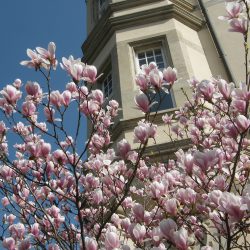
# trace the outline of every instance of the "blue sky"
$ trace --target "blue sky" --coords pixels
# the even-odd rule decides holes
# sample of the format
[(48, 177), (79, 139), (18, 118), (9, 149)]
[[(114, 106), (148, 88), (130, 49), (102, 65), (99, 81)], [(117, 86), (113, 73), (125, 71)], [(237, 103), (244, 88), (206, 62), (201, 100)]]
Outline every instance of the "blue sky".
[[(60, 62), (62, 55), (67, 57), (71, 54), (75, 57), (81, 57), (81, 45), (86, 36), (85, 4), (85, 0), (44, 0), (40, 1), (36, 0), (1, 0), (0, 4), (0, 86), (1, 88), (8, 83), (12, 83), (14, 79), (19, 78), (24, 82), (28, 80), (36, 80), (37, 74), (32, 70), (19, 65), (20, 61), (26, 59), (26, 49), (29, 48), (33, 49), (38, 46), (47, 48), (47, 44), (51, 41), (55, 42), (57, 46), (57, 57)], [(60, 70), (54, 76), (54, 80), (58, 86), (65, 85), (69, 78)]]
[[(35, 49), (38, 46), (46, 48), (49, 42), (52, 41), (56, 43), (57, 47), (56, 55), (60, 63), (62, 56), (67, 57), (72, 54), (75, 58), (82, 57), (81, 46), (86, 36), (86, 25), (85, 0), (44, 0), (40, 1), (36, 0), (0, 0), (0, 90), (6, 85), (11, 84), (16, 78), (20, 78), (24, 84), (29, 80), (38, 82), (43, 88), (44, 84), (44, 79), (39, 72), (20, 65), (20, 61), (28, 59), (26, 52), (27, 48)], [(51, 83), (52, 89), (64, 90), (67, 82), (71, 81), (65, 72), (58, 65), (58, 70), (51, 75)], [(82, 129), (82, 134), (86, 133), (86, 122), (84, 121)], [(9, 137), (10, 144), (15, 143), (16, 138)], [(0, 113), (0, 120), (3, 119), (1, 111)], [(67, 122), (68, 128), (73, 125)], [(66, 119), (71, 122), (71, 116)], [(74, 112), (69, 112), (73, 116)]]

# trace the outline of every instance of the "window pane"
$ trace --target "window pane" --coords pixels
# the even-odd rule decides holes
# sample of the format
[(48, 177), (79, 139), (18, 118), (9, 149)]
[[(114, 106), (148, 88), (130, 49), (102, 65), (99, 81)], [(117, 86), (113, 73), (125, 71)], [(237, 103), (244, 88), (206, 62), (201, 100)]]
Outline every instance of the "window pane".
[(154, 101), (157, 101), (158, 103), (152, 106), (150, 110), (152, 112), (156, 112), (158, 110), (163, 110), (173, 108), (173, 102), (171, 96), (171, 94), (167, 94), (162, 90), (158, 93), (155, 94), (151, 92), (150, 95), (151, 98), (154, 98)]
[(138, 58), (139, 65), (141, 66), (145, 64), (148, 64), (152, 62), (156, 62), (157, 65), (159, 69), (164, 69), (162, 68), (166, 67), (166, 66), (164, 62), (165, 61), (163, 57), (162, 49), (161, 48), (157, 48), (150, 50), (151, 49), (145, 50), (145, 52), (141, 51), (141, 52), (137, 54)]
[(164, 64), (165, 63), (157, 63), (157, 65), (159, 69), (163, 69), (165, 67)]
[(146, 51), (146, 56), (149, 57), (153, 57), (154, 55), (153, 56), (153, 51)]
[(145, 53), (144, 52), (142, 53), (138, 53), (138, 57), (139, 59), (144, 58), (145, 58)]
[(106, 0), (99, 0), (99, 4), (100, 8), (104, 5)]
[(161, 50), (162, 49), (156, 49), (154, 50), (155, 54), (156, 55), (162, 55)]
[(108, 80), (109, 82), (112, 81), (112, 77), (110, 73), (108, 76)]
[(148, 60), (148, 65), (150, 62), (154, 62), (155, 60), (155, 58), (154, 57), (150, 57), (146, 60)]
[(157, 62), (163, 62), (163, 58), (162, 55), (158, 55), (155, 57), (156, 61)]
[(147, 59), (141, 59), (143, 60), (139, 60), (139, 65), (141, 66), (147, 63), (146, 60)]
[(105, 97), (109, 97), (112, 93), (112, 75), (110, 72), (106, 77), (103, 82), (103, 89), (104, 95)]

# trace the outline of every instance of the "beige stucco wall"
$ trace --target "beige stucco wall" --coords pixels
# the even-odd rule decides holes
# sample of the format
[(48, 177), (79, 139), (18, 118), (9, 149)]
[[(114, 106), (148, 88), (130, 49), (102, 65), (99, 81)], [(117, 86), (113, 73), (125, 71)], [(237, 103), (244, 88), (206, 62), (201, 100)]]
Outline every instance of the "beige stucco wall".
[(241, 34), (228, 32), (229, 24), (225, 21), (218, 20), (218, 16), (226, 15), (225, 6), (225, 0), (203, 0), (206, 9), (208, 14), (208, 16), (215, 31), (215, 33), (218, 38), (219, 42), (221, 46), (230, 70), (236, 82), (243, 81), (245, 80), (244, 74), (244, 64), (243, 57), (244, 59), (243, 44), (243, 37)]

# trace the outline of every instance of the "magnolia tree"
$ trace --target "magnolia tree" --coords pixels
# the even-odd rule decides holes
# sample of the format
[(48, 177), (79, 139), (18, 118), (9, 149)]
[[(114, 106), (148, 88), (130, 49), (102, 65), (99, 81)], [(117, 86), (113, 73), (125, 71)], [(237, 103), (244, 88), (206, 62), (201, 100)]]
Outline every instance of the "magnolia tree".
[[(249, 17), (248, 1), (227, 1), (227, 16), (222, 18), (228, 20), (231, 31), (241, 33), (244, 39), (246, 78), (241, 84), (229, 83), (222, 79), (216, 79), (199, 81), (194, 78), (189, 81), (193, 96), (186, 95), (187, 101), (174, 115), (164, 115), (163, 120), (167, 127), (169, 138), (187, 139), (191, 141), (189, 149), (184, 152), (181, 148), (175, 153), (176, 157), (166, 163), (154, 163), (152, 159), (144, 155), (148, 142), (154, 139), (157, 133), (157, 127), (154, 123), (155, 115), (150, 115), (150, 107), (160, 105), (158, 95), (163, 98), (160, 92), (165, 91), (166, 95), (177, 80), (177, 71), (169, 67), (160, 72), (155, 63), (144, 65), (135, 80), (141, 92), (135, 97), (135, 105), (146, 115), (134, 129), (134, 140), (136, 150), (124, 139), (116, 144), (116, 151), (112, 148), (109, 131), (118, 112), (118, 104), (115, 100), (105, 101), (103, 93), (94, 87), (98, 78), (96, 68), (82, 63), (79, 59), (75, 60), (72, 56), (62, 59), (61, 68), (67, 72), (72, 79), (62, 93), (54, 89), (50, 82), (52, 70), (56, 70), (57, 62), (54, 43), (48, 44), (48, 50), (38, 47), (34, 50), (26, 50), (30, 60), (21, 62), (22, 65), (33, 68), (44, 76), (45, 81), (41, 85), (36, 82), (28, 82), (24, 85), (19, 79), (1, 90), (0, 106), (3, 114), (0, 124), (0, 189), (2, 206), (0, 215), (2, 219), (0, 233), (3, 247), (10, 250), (19, 249), (84, 249), (88, 250), (105, 249), (178, 249), (183, 250), (199, 248), (203, 250), (216, 249), (250, 249), (249, 232), (250, 187), (248, 183), (250, 166), (249, 152), (250, 148), (250, 141), (247, 136), (250, 123), (248, 116), (250, 92), (248, 61), (248, 35)], [(80, 137), (85, 117), (91, 126), (89, 137), (86, 143)], [(70, 112), (74, 121), (69, 128), (66, 116)], [(87, 160), (86, 151), (90, 152)]]

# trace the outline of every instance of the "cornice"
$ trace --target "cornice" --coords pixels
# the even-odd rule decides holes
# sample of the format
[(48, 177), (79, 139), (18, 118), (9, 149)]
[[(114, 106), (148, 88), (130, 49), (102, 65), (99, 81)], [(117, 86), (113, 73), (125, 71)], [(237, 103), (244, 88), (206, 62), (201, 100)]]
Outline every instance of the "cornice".
[[(110, 5), (112, 11), (117, 11), (124, 10), (129, 8), (138, 7), (138, 6), (152, 3), (152, 0), (125, 0), (123, 1), (112, 3)], [(154, 2), (160, 2), (164, 0), (162, 0), (154, 0)]]
[[(143, 119), (144, 119), (144, 116), (138, 116), (140, 117), (135, 117), (137, 118), (123, 120), (121, 119), (116, 123), (114, 125), (112, 129), (112, 141), (114, 141), (120, 136), (122, 132), (131, 131), (136, 127), (138, 122)], [(172, 108), (174, 109), (169, 109), (166, 113), (166, 109), (165, 111), (160, 111), (156, 114), (152, 113), (151, 116), (152, 119), (154, 116), (154, 122), (152, 123), (159, 125), (159, 124), (163, 124), (162, 117), (163, 115), (167, 113), (169, 115), (173, 114), (174, 112), (178, 110), (178, 108)]]
[(189, 2), (185, 0), (171, 0), (171, 2), (175, 4), (180, 6), (181, 7), (187, 9), (185, 10), (193, 11), (195, 8), (195, 6)]
[(180, 139), (182, 140), (177, 140), (172, 142), (168, 142), (161, 144), (157, 144), (149, 146), (145, 149), (144, 155), (147, 156), (149, 156), (151, 160), (153, 159), (155, 163), (158, 160), (160, 160), (160, 162), (164, 162), (165, 160), (172, 159), (176, 159), (176, 157), (175, 152), (180, 149), (180, 148), (184, 150), (184, 151), (190, 148), (192, 144), (190, 139)]
[(104, 47), (107, 42), (117, 30), (125, 29), (130, 27), (148, 24), (168, 19), (174, 18), (195, 30), (198, 30), (202, 28), (203, 20), (197, 17), (190, 12), (190, 10), (185, 9), (182, 4), (177, 4), (178, 0), (176, 2), (171, 4), (155, 8), (134, 13), (124, 15), (120, 16), (112, 16), (113, 11), (110, 5), (98, 23), (88, 36), (87, 40), (83, 43), (82, 48), (84, 55), (85, 56), (81, 59), (85, 62), (92, 63), (97, 56)]

